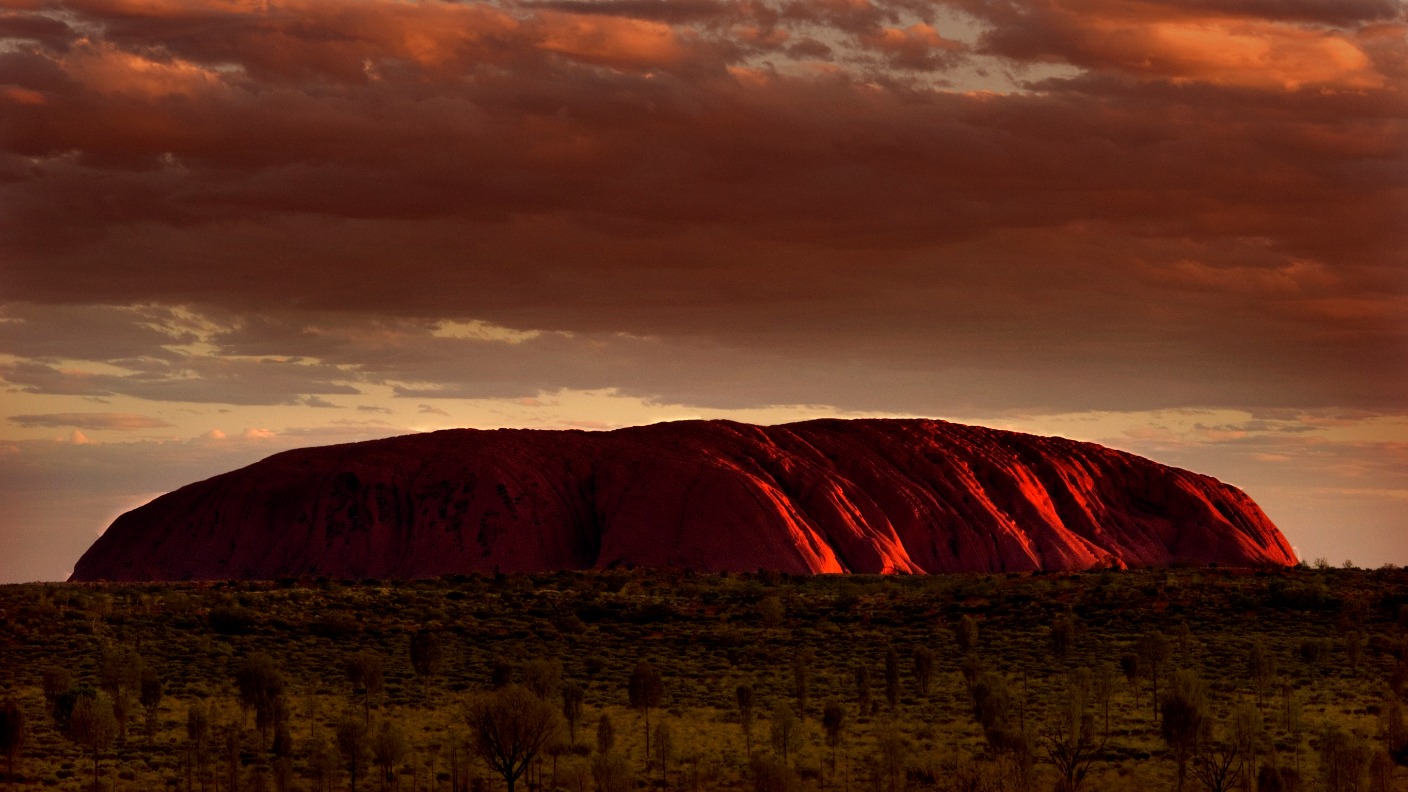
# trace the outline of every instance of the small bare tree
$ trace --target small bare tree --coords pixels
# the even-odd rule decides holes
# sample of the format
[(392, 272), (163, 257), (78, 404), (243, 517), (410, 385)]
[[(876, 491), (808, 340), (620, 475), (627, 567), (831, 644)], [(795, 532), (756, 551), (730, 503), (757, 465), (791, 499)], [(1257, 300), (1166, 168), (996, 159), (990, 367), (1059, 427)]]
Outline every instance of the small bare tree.
[(1072, 675), (1066, 689), (1062, 709), (1054, 720), (1040, 735), (1048, 757), (1058, 772), (1057, 792), (1078, 792), (1092, 766), (1104, 755), (1105, 739), (1098, 735), (1093, 714), (1087, 710), (1088, 687), (1084, 684), (1085, 675)]
[(245, 710), (254, 710), (256, 717), (256, 726), (259, 732), (261, 745), (267, 744), (271, 733), (288, 720), (288, 705), (285, 693), (286, 683), (283, 674), (271, 657), (263, 653), (254, 653), (244, 658), (236, 669), (235, 675), (241, 707)]
[(513, 792), (516, 783), (539, 753), (543, 750), (560, 727), (559, 714), (551, 705), (519, 686), (511, 685), (499, 690), (479, 696), (466, 705), (463, 715), (470, 728), (472, 748), (491, 770), (503, 778), (509, 792)]
[(1158, 720), (1160, 716), (1159, 675), (1160, 671), (1170, 658), (1171, 648), (1169, 638), (1158, 631), (1144, 634), (1138, 641), (1137, 648), (1140, 669), (1151, 678), (1152, 696), (1155, 719)]
[(381, 656), (375, 652), (361, 651), (348, 658), (344, 666), (345, 673), (354, 693), (359, 690), (363, 693), (364, 721), (369, 724), (371, 703), (372, 698), (380, 694), (384, 688), (384, 664)]
[(1191, 763), (1191, 772), (1208, 792), (1229, 792), (1241, 784), (1245, 772), (1246, 766), (1242, 753), (1235, 744), (1208, 741), (1200, 745)]
[(1210, 726), (1207, 710), (1207, 685), (1193, 671), (1181, 670), (1174, 674), (1170, 688), (1164, 695), (1160, 728), (1164, 741), (1172, 748), (1177, 766), (1177, 789), (1182, 792), (1188, 764), (1209, 732)]
[(774, 750), (779, 753), (784, 764), (788, 763), (790, 755), (795, 753), (800, 744), (801, 734), (800, 724), (794, 716), (791, 709), (784, 705), (777, 705), (771, 714), (770, 721), (770, 734)]
[(645, 719), (646, 747), (646, 755), (650, 757), (650, 710), (659, 706), (663, 695), (663, 685), (659, 672), (647, 661), (643, 660), (638, 663), (629, 680), (628, 687), (628, 697), (631, 708), (643, 711)]
[(405, 758), (409, 751), (409, 745), (404, 732), (398, 725), (390, 721), (383, 721), (378, 729), (372, 745), (372, 760), (381, 772), (381, 791), (385, 792), (389, 784), (393, 789), (396, 785), (395, 772), (397, 767)]
[(71, 739), (80, 746), (93, 752), (93, 790), (97, 792), (99, 785), (99, 759), (101, 753), (111, 747), (117, 734), (118, 726), (111, 699), (103, 692), (96, 695), (79, 697), (75, 703), (69, 720), (68, 733)]
[(349, 771), (352, 792), (356, 790), (358, 771), (366, 762), (370, 751), (369, 728), (365, 720), (356, 718), (350, 711), (343, 714), (335, 729), (337, 747)]

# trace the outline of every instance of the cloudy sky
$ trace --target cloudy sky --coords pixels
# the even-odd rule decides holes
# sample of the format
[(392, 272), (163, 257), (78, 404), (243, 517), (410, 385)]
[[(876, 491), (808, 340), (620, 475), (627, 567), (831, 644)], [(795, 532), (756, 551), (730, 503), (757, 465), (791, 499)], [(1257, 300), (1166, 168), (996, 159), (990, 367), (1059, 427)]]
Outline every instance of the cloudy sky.
[(0, 581), (57, 580), (114, 516), (162, 492), (289, 448), (457, 426), (606, 427), (699, 416), (773, 423), (825, 415), (930, 416), (1096, 441), (1218, 476), (1253, 495), (1306, 559), (1408, 564), (1408, 17), (1395, 0), (561, 0), (489, 3), (344, 0), (0, 0)]

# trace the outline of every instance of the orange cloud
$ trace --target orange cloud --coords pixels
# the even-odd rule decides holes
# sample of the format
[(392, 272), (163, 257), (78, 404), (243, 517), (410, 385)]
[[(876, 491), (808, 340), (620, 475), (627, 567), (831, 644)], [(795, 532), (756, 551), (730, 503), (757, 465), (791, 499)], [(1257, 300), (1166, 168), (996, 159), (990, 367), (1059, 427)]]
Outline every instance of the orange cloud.
[(1239, 88), (1293, 91), (1309, 85), (1362, 91), (1384, 87), (1386, 79), (1365, 47), (1380, 36), (1381, 23), (1358, 24), (1352, 19), (1343, 20), (1342, 27), (1331, 27), (1294, 15), (1282, 17), (1263, 15), (1255, 3), (1239, 9), (1238, 3), (1209, 0), (1200, 3), (1114, 2), (1107, 0), (1081, 0), (1061, 4), (1031, 3), (1026, 13), (991, 17), (994, 26), (982, 38), (986, 51), (1020, 60), (1061, 61), (1095, 71), (1112, 71), (1168, 80), (1176, 84), (1201, 83)]
[(1171, 76), (1177, 82), (1199, 81), (1239, 87), (1297, 89), (1307, 84), (1359, 89), (1381, 87), (1384, 81), (1364, 52), (1344, 34), (1273, 23), (1257, 23), (1238, 20), (1212, 19), (1190, 22), (1168, 22), (1153, 24), (1143, 35), (1126, 29), (1115, 31), (1111, 35), (1133, 35), (1145, 48), (1147, 69)]
[(886, 53), (894, 65), (906, 68), (928, 69), (945, 63), (945, 56), (964, 49), (961, 43), (946, 39), (931, 25), (924, 23), (917, 23), (905, 28), (883, 27), (861, 36), (866, 45)]
[(683, 59), (686, 50), (673, 28), (663, 23), (622, 17), (596, 16), (548, 12), (538, 18), (539, 33), (538, 46), (543, 50), (586, 62), (619, 68), (640, 69), (674, 65)]
[(171, 96), (191, 96), (223, 88), (223, 78), (213, 70), (182, 59), (157, 60), (138, 54), (119, 49), (107, 43), (84, 40), (80, 42), (63, 62), (65, 70), (75, 79), (90, 89), (102, 93), (144, 97), (150, 99)]
[(2, 86), (0, 90), (0, 101), (5, 101), (19, 105), (43, 105), (47, 101), (44, 95), (40, 92), (16, 86)]

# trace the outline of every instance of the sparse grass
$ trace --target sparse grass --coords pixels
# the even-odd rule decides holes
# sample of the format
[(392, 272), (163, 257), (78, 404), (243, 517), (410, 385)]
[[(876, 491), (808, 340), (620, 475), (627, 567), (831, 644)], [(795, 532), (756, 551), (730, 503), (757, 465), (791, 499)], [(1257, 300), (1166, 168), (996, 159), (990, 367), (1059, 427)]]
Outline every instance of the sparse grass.
[[(667, 782), (670, 789), (752, 789), (734, 695), (740, 682), (755, 689), (754, 753), (770, 753), (768, 712), (792, 699), (792, 656), (805, 647), (815, 652), (808, 707), (794, 764), (803, 789), (888, 789), (892, 780), (909, 789), (958, 789), (966, 779), (1013, 789), (1012, 762), (993, 751), (974, 715), (965, 669), (987, 671), (1004, 682), (1011, 699), (1011, 722), (1038, 745), (1029, 787), (1050, 790), (1056, 775), (1040, 750), (1040, 734), (1057, 719), (1068, 673), (1109, 666), (1113, 677), (1108, 740), (1084, 790), (1173, 790), (1176, 769), (1154, 718), (1148, 677), (1128, 682), (1116, 666), (1146, 632), (1167, 634), (1173, 654), (1159, 684), (1176, 668), (1193, 668), (1209, 682), (1211, 715), (1221, 724), (1240, 702), (1257, 703), (1269, 738), (1257, 762), (1300, 768), (1304, 789), (1320, 789), (1317, 736), (1327, 726), (1342, 727), (1372, 752), (1386, 751), (1386, 703), (1408, 675), (1408, 573), (1398, 569), (1268, 571), (1177, 569), (1057, 575), (790, 578), (772, 574), (720, 576), (621, 571), (354, 583), (323, 581), (192, 584), (37, 584), (0, 587), (0, 698), (14, 696), (23, 707), (30, 735), (16, 770), (21, 789), (90, 790), (92, 758), (58, 732), (40, 687), (45, 667), (65, 666), (79, 685), (97, 686), (98, 661), (107, 646), (133, 646), (166, 683), (154, 737), (148, 742), (140, 705), (133, 705), (127, 737), (101, 758), (102, 789), (122, 790), (186, 789), (187, 769), (186, 711), (197, 700), (211, 708), (213, 725), (239, 725), (241, 789), (274, 788), (271, 757), (235, 698), (234, 669), (240, 658), (257, 651), (271, 655), (288, 676), (294, 789), (317, 789), (308, 757), (347, 709), (361, 712), (342, 671), (345, 658), (359, 651), (378, 652), (385, 661), (385, 692), (374, 701), (372, 720), (393, 719), (407, 731), (413, 751), (396, 775), (401, 790), (451, 790), (451, 750), (465, 738), (459, 702), (489, 685), (492, 661), (555, 657), (586, 696), (575, 749), (557, 757), (557, 788), (592, 789), (587, 764), (598, 718), (606, 712), (638, 786), (659, 786), (660, 770), (645, 761), (643, 720), (627, 706), (627, 679), (638, 660), (649, 659), (665, 680), (664, 702), (651, 721), (669, 723), (678, 753)], [(441, 671), (425, 683), (411, 670), (409, 637), (423, 628), (441, 632), (445, 648)], [(835, 774), (819, 720), (823, 706), (842, 702), (846, 720)], [(1276, 674), (1259, 698), (1246, 660), (1253, 640), (1260, 639), (1276, 662)], [(902, 660), (902, 694), (895, 712), (884, 704), (884, 655), (892, 644)], [(922, 644), (936, 653), (931, 694), (920, 696), (909, 657)], [(1048, 638), (1049, 626), (1069, 613), (1077, 620), (1074, 640), (1060, 661)], [(899, 776), (884, 772), (880, 738), (893, 729), (905, 748)], [(854, 668), (863, 662), (872, 668), (874, 708), (857, 712)], [(978, 649), (965, 657), (952, 633), (965, 614), (979, 620)], [(534, 779), (553, 787), (552, 760), (545, 757)], [(480, 763), (472, 762), (469, 775), (497, 789)], [(379, 790), (377, 774), (363, 771), (357, 786)], [(1408, 789), (1408, 770), (1395, 767), (1394, 789)], [(1288, 699), (1301, 728), (1286, 728)], [(334, 789), (347, 789), (347, 774), (340, 771)], [(1102, 734), (1104, 710), (1091, 705)]]

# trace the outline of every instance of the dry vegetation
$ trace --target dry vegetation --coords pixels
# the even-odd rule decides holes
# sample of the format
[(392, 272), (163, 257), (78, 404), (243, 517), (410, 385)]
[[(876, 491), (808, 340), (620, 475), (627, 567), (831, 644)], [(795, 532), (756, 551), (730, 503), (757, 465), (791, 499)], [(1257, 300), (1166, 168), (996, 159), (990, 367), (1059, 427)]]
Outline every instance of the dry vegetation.
[(460, 790), (505, 788), (505, 778), (481, 758), (483, 724), (543, 717), (551, 722), (541, 749), (526, 762), (516, 789), (762, 789), (1142, 790), (1408, 790), (1402, 696), (1408, 676), (1408, 574), (1401, 570), (1306, 569), (1256, 572), (1209, 568), (1052, 575), (791, 578), (772, 574), (722, 576), (636, 571), (471, 577), (409, 582), (300, 580), (271, 583), (0, 586), (0, 740), (19, 788), (142, 790)]

